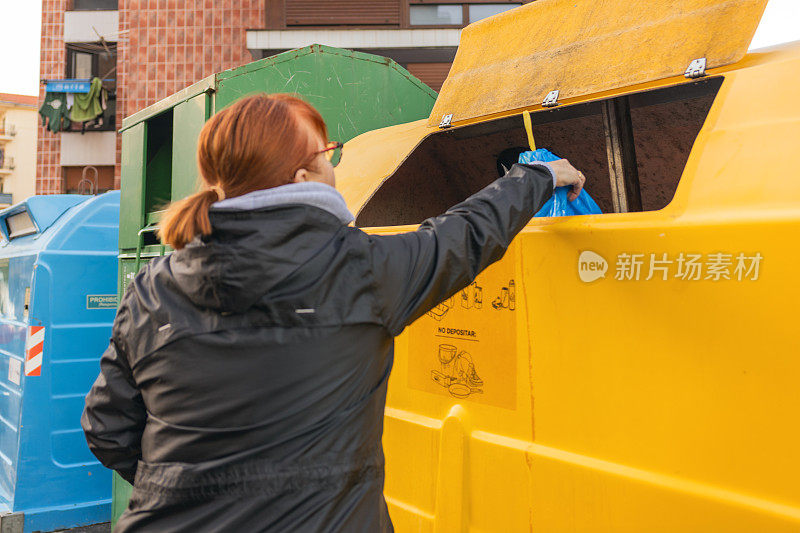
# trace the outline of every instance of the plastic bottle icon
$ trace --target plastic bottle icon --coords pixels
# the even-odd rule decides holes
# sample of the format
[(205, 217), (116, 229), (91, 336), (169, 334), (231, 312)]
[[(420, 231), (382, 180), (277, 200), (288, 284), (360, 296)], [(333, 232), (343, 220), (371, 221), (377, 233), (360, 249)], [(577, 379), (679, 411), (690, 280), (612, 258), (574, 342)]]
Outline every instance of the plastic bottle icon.
[(515, 310), (516, 306), (516, 287), (515, 282), (512, 278), (509, 282), (507, 287), (501, 287), (500, 294), (492, 303), (492, 308), (499, 310), (504, 309)]

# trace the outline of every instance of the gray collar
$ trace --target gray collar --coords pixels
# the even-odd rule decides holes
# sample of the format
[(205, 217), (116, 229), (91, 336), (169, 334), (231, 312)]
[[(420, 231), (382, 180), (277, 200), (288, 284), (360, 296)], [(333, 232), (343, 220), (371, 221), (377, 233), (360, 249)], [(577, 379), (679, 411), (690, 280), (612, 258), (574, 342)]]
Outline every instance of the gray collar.
[(211, 207), (216, 210), (250, 210), (287, 204), (307, 204), (327, 211), (335, 216), (344, 224), (349, 224), (355, 218), (349, 210), (343, 197), (336, 189), (326, 184), (315, 182), (304, 182), (284, 185), (255, 191), (239, 196), (225, 199), (214, 203)]

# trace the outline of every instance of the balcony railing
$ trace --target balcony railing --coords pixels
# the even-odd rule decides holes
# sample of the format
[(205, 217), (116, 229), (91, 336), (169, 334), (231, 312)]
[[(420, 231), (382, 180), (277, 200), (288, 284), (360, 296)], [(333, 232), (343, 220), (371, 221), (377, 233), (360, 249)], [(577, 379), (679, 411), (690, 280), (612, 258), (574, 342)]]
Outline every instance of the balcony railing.
[(0, 137), (4, 137), (8, 139), (16, 135), (17, 134), (17, 130), (15, 125), (7, 125), (3, 122), (0, 126)]
[(12, 194), (10, 193), (0, 193), (0, 205), (12, 205), (13, 203)]
[(7, 174), (11, 173), (15, 168), (15, 163), (13, 157), (9, 157), (3, 159), (0, 163), (0, 173)]

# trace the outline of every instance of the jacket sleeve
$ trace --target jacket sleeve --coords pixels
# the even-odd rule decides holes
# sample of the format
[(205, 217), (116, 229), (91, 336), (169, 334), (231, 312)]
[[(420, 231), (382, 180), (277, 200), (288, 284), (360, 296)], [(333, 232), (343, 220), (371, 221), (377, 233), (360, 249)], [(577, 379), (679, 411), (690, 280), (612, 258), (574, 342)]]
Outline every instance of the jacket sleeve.
[(470, 284), (481, 271), (502, 257), (514, 236), (523, 228), (553, 193), (553, 175), (548, 166), (540, 163), (527, 165), (517, 164), (504, 176), (441, 215), (424, 221), (416, 231), (390, 236), (370, 235), (371, 258), (377, 293), (384, 313), (385, 324), (391, 335), (398, 335), (406, 326), (444, 300)]
[(87, 396), (81, 422), (90, 449), (103, 465), (118, 472), (128, 483), (133, 483), (138, 460), (141, 456), (141, 438), (146, 419), (146, 412), (141, 395), (133, 380), (132, 373), (121, 343), (112, 338), (111, 342), (100, 361), (101, 372)]

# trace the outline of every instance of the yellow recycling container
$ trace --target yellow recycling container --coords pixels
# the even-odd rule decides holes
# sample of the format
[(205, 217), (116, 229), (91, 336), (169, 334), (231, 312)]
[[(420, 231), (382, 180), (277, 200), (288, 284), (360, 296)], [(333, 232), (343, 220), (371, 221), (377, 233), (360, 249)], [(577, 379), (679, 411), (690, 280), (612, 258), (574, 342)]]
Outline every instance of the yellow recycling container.
[(453, 67), (429, 119), (363, 134), (347, 143), (337, 182), (361, 226), (376, 234), (408, 231), (496, 179), (499, 157), (529, 145), (521, 113), (530, 111), (535, 144), (569, 159), (587, 175), (587, 188), (605, 214), (533, 220), (515, 240), (503, 259), (405, 330), (398, 339), (385, 419), (386, 497), (397, 531), (676, 532), (800, 532), (800, 356), (797, 319), (800, 218), (800, 92), (800, 42), (746, 54), (767, 0), (652, 0), (647, 2), (540, 0), (465, 28)]

